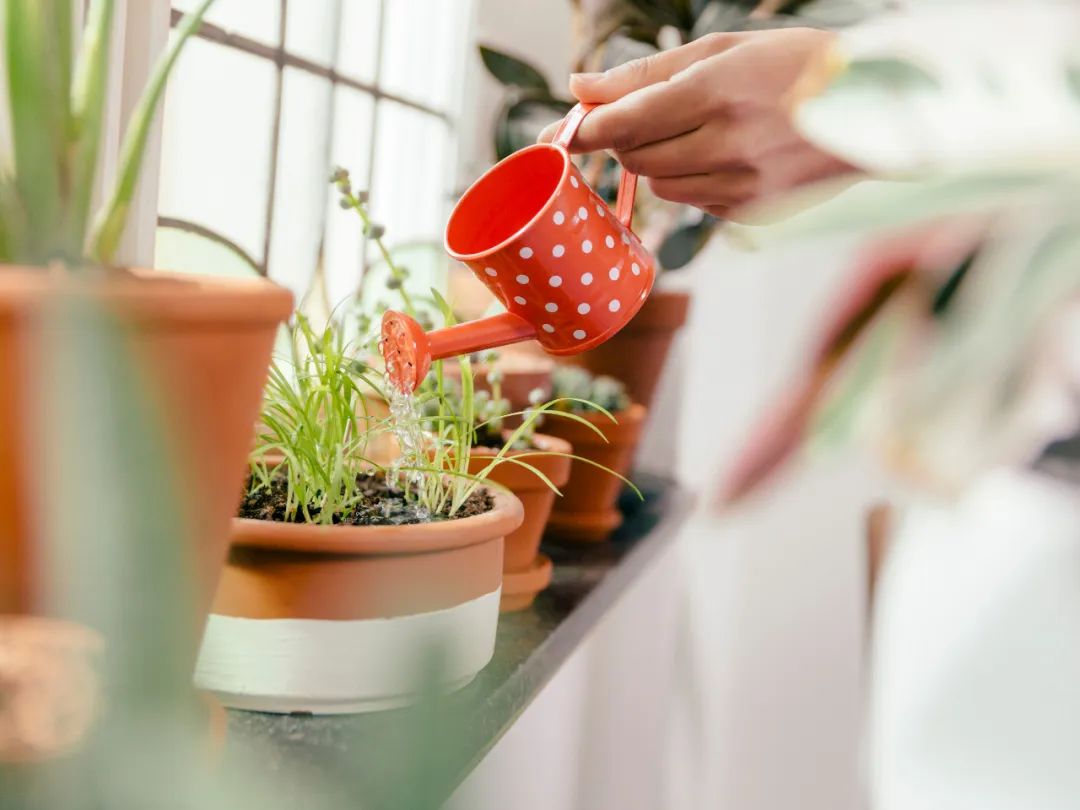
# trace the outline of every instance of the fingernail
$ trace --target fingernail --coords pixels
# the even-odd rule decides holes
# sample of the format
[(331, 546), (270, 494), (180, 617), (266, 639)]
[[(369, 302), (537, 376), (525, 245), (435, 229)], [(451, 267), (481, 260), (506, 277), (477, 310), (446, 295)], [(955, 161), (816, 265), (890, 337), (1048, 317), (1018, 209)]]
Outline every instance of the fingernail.
[(576, 73), (571, 75), (571, 80), (587, 83), (595, 82), (601, 79), (605, 75), (602, 73), (598, 73), (595, 72), (591, 73)]

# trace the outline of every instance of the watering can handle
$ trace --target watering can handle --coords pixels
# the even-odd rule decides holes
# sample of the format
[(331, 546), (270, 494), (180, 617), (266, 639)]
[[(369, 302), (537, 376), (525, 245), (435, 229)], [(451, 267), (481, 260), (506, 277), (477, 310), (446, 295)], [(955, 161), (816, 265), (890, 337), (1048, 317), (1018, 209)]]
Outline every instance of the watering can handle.
[[(630, 230), (633, 213), (633, 206), (637, 183), (637, 175), (623, 169), (616, 201), (615, 212), (617, 219)], [(580, 125), (588, 113), (598, 105), (586, 103), (578, 103), (570, 111), (561, 122), (553, 138), (553, 143), (569, 150), (570, 145)]]

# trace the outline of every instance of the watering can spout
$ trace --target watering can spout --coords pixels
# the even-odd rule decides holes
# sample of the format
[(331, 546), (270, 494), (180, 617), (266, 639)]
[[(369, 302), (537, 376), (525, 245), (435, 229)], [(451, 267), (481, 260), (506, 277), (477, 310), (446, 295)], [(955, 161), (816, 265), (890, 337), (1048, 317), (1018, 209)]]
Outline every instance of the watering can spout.
[(390, 382), (403, 393), (410, 393), (418, 387), (428, 373), (432, 361), (498, 347), (535, 338), (536, 329), (523, 318), (509, 312), (436, 330), (427, 334), (416, 320), (401, 312), (388, 311), (383, 315), (381, 333), (381, 348)]

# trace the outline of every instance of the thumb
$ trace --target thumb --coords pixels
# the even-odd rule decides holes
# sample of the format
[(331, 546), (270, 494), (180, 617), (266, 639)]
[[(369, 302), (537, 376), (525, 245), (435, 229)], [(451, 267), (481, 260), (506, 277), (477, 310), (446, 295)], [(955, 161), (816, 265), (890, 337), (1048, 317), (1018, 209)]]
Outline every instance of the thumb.
[(736, 34), (712, 34), (676, 48), (659, 52), (621, 64), (604, 72), (571, 74), (569, 86), (570, 91), (580, 102), (593, 103), (609, 103), (625, 96), (634, 91), (650, 85), (665, 81), (696, 62), (726, 50), (736, 44)]

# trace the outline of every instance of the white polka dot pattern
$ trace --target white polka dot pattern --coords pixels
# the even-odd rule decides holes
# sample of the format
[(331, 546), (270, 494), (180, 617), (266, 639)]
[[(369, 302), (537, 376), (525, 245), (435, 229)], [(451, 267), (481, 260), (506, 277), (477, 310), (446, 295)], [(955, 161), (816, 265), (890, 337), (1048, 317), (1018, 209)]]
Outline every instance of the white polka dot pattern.
[(511, 311), (535, 325), (539, 344), (553, 352), (571, 353), (594, 345), (619, 330), (636, 311), (654, 281), (654, 262), (636, 238), (631, 238), (610, 209), (584, 183), (576, 167), (571, 167), (566, 181), (560, 187), (543, 217), (533, 220), (524, 233), (502, 248), (469, 263), (476, 274)]

